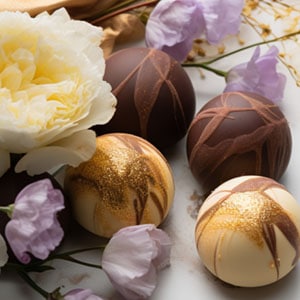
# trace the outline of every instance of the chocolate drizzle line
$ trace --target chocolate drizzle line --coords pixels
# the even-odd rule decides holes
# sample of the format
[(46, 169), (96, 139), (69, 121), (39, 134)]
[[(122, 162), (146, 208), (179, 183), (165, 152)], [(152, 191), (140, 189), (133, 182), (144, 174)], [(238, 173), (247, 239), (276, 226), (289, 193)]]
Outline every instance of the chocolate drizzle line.
[[(201, 216), (198, 220), (196, 226), (196, 233), (198, 234), (196, 239), (197, 245), (199, 244), (203, 233), (208, 227), (219, 210), (227, 205), (231, 208), (234, 206), (234, 203), (227, 203), (232, 195), (236, 193), (257, 192), (262, 196), (258, 207), (249, 210), (248, 215), (245, 216), (241, 216), (242, 212), (240, 211), (233, 217), (242, 219), (243, 224), (237, 225), (234, 228), (235, 231), (241, 231), (257, 244), (258, 247), (264, 247), (260, 239), (262, 238), (265, 242), (273, 258), (273, 262), (277, 273), (277, 278), (279, 278), (280, 259), (278, 255), (276, 241), (275, 226), (280, 230), (295, 250), (295, 256), (292, 262), (292, 266), (298, 261), (300, 252), (300, 240), (299, 233), (295, 225), (286, 211), (268, 195), (265, 191), (273, 187), (278, 188), (285, 189), (282, 185), (268, 178), (260, 177), (255, 177), (250, 179), (249, 179), (238, 185), (230, 191), (220, 191), (220, 193), (228, 192), (227, 194)], [(258, 224), (253, 224), (246, 230), (242, 227), (247, 225), (247, 216), (251, 219), (251, 215), (256, 213), (258, 213), (257, 221), (258, 219)], [(214, 264), (215, 268), (215, 272), (217, 275), (217, 257), (215, 253), (215, 259)], [(217, 243), (216, 247), (220, 248), (220, 239)], [(227, 227), (226, 223), (223, 227)], [(233, 225), (228, 227), (231, 229)]]
[[(159, 56), (155, 55), (156, 49), (150, 49), (145, 56), (116, 88), (112, 92), (117, 98), (119, 93), (123, 90), (131, 79), (136, 75), (136, 79), (134, 95), (134, 102), (139, 120), (141, 136), (147, 139), (148, 135), (147, 129), (151, 113), (159, 97), (158, 96), (164, 86), (166, 86), (172, 96), (171, 97), (173, 104), (173, 108), (175, 112), (179, 111), (180, 118), (177, 113), (174, 113), (174, 117), (178, 119), (176, 123), (179, 132), (185, 132), (188, 126), (183, 107), (178, 93), (176, 88), (169, 78), (169, 75), (177, 63), (176, 61), (171, 59), (168, 55)], [(147, 82), (147, 88), (145, 88), (145, 82)], [(152, 73), (151, 77), (147, 76)], [(143, 102), (139, 100), (143, 98)]]
[(290, 157), (291, 141), (290, 133), (286, 119), (277, 106), (266, 99), (250, 93), (231, 92), (233, 93), (225, 93), (217, 97), (204, 106), (191, 123), (188, 139), (188, 152), (189, 164), (193, 173), (203, 186), (204, 190), (208, 189), (211, 190), (230, 178), (242, 175), (260, 175), (270, 177), (274, 179), (279, 179), (285, 170)]

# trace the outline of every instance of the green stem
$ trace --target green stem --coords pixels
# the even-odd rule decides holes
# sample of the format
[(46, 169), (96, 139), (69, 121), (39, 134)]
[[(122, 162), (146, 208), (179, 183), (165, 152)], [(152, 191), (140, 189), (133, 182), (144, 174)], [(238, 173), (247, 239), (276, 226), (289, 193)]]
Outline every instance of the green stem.
[(214, 68), (211, 67), (206, 64), (208, 63), (183, 63), (182, 66), (185, 67), (196, 67), (200, 68), (198, 67), (205, 69), (214, 73), (217, 75), (224, 77), (228, 76), (227, 75), (227, 72)]
[(22, 270), (18, 270), (17, 272), (22, 279), (26, 282), (36, 291), (42, 296), (46, 299), (48, 299), (49, 293), (47, 292), (35, 283), (27, 273)]
[(70, 256), (67, 255), (63, 256), (56, 257), (53, 259), (59, 259), (67, 261), (72, 262), (88, 267), (90, 267), (98, 269), (102, 269), (101, 265), (98, 265), (85, 262), (82, 261), (74, 258)]
[[(255, 43), (249, 45), (238, 49), (227, 53), (223, 55), (217, 57), (208, 61), (202, 63), (200, 64), (208, 65), (220, 60), (224, 58), (251, 48), (262, 45), (276, 42), (282, 40), (284, 40), (297, 35), (300, 34), (300, 30), (295, 32), (281, 36), (275, 38), (270, 40), (267, 40)], [(184, 65), (186, 66), (189, 64), (187, 63)]]
[(6, 214), (7, 214), (7, 215), (10, 219), (12, 216), (14, 205), (15, 204), (11, 204), (7, 206), (0, 206), (0, 211)]
[(47, 258), (44, 260), (38, 261), (31, 264), (37, 266), (42, 265), (49, 261), (51, 261), (57, 259), (64, 260), (72, 262), (86, 266), (95, 268), (100, 269), (102, 269), (103, 268), (99, 265), (88, 263), (81, 261), (70, 256), (72, 255), (80, 253), (89, 251), (98, 250), (102, 248), (105, 248), (105, 245), (99, 245), (101, 246), (87, 248), (75, 250), (70, 251), (62, 253), (52, 254)]
[(258, 46), (265, 44), (273, 43), (282, 40), (284, 40), (297, 35), (300, 34), (300, 30), (295, 32), (281, 36), (277, 37), (273, 39), (259, 42), (255, 43), (249, 45), (238, 49), (227, 53), (210, 60), (200, 63), (195, 62), (189, 63), (190, 62), (184, 63), (181, 65), (184, 67), (197, 67), (205, 69), (210, 71), (220, 76), (226, 77), (226, 76), (228, 72), (227, 72), (217, 69), (210, 67), (209, 65), (222, 59), (242, 51)]
[[(97, 24), (113, 17), (120, 14), (145, 6), (152, 6), (158, 3), (161, 0), (151, 0), (149, 1), (143, 1), (138, 3), (134, 3), (137, 1), (126, 1), (114, 7), (102, 14), (96, 18), (90, 20), (90, 23), (95, 24)], [(132, 5), (130, 4), (133, 3)]]
[(60, 257), (58, 256), (65, 256), (65, 255), (69, 256), (80, 253), (85, 252), (97, 250), (101, 249), (106, 247), (106, 245), (101, 245), (99, 246), (86, 248), (74, 250), (62, 253), (55, 254), (51, 255), (45, 260), (43, 260), (43, 262), (58, 258)]

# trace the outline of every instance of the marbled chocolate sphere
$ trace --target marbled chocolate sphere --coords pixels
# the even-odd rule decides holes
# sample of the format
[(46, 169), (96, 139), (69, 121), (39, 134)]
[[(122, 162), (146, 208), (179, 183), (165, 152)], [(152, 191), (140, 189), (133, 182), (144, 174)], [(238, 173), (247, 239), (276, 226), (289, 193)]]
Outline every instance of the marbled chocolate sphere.
[(296, 200), (282, 185), (270, 178), (259, 176), (240, 176), (225, 182), (212, 192), (200, 208), (195, 231), (196, 246), (203, 263), (212, 273), (220, 279), (233, 285), (245, 287), (256, 287), (266, 285), (277, 281), (289, 273), (295, 266), (299, 260), (300, 244), (300, 207)]
[(111, 121), (104, 125), (99, 125), (94, 128), (98, 135), (105, 133), (118, 132), (124, 132), (139, 136), (149, 141), (160, 150), (173, 145), (184, 137), (195, 113), (195, 93), (190, 78), (182, 67), (180, 63), (175, 60), (165, 53), (159, 50), (146, 48), (128, 48), (119, 51), (111, 55), (106, 62), (106, 68), (104, 79), (111, 84), (113, 93), (117, 99), (117, 109)]
[(91, 232), (104, 237), (110, 237), (117, 231), (126, 226), (149, 223), (159, 225), (166, 218), (174, 198), (174, 187), (173, 176), (169, 165), (163, 156), (152, 144), (141, 138), (133, 135), (122, 133), (112, 133), (97, 137), (97, 147), (94, 156), (88, 161), (81, 164), (76, 168), (68, 168), (65, 178), (65, 189), (71, 200), (74, 217), (83, 227)]
[(288, 165), (291, 153), (291, 134), (287, 121), (279, 107), (264, 97), (252, 93), (232, 92), (228, 92), (215, 97), (202, 107), (192, 122), (187, 135), (187, 153), (190, 167), (193, 174), (202, 186), (204, 192), (208, 193), (225, 181), (231, 178), (244, 175), (260, 175), (270, 177), (277, 180), (282, 176)]

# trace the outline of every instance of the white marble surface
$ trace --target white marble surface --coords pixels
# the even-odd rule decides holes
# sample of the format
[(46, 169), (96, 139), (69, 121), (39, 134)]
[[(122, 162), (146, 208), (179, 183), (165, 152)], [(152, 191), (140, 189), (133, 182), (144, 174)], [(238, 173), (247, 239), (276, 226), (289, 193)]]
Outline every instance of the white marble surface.
[[(255, 299), (290, 300), (299, 299), (300, 293), (300, 265), (298, 264), (290, 274), (275, 284), (259, 288), (237, 288), (231, 287), (215, 279), (203, 266), (197, 254), (194, 241), (194, 230), (195, 220), (192, 214), (195, 210), (197, 201), (192, 199), (200, 195), (201, 191), (189, 170), (185, 148), (185, 138), (165, 155), (173, 169), (176, 186), (176, 192), (173, 206), (167, 219), (161, 227), (166, 230), (171, 237), (173, 242), (171, 265), (159, 274), (159, 285), (150, 300), (179, 300), (186, 299), (190, 300), (209, 299), (217, 300), (234, 299), (250, 300)], [(54, 261), (55, 270), (39, 274), (33, 274), (33, 278), (44, 288), (50, 291), (59, 286), (64, 286), (62, 292), (76, 287), (90, 288), (97, 294), (107, 299), (115, 300), (122, 299), (114, 291), (105, 275), (99, 270), (83, 267), (61, 261)], [(280, 64), (279, 68), (288, 75), (288, 82), (285, 94), (281, 107), (289, 122), (292, 131), (293, 143), (292, 156), (287, 171), (281, 180), (300, 203), (300, 187), (298, 174), (300, 167), (300, 89), (295, 84), (284, 67)], [(197, 110), (208, 100), (222, 92), (225, 85), (224, 79), (210, 73), (205, 72), (205, 79), (201, 79), (197, 69), (188, 69), (187, 71), (192, 78), (197, 97)], [(35, 300), (42, 299), (39, 295), (13, 274), (1, 274), (0, 281), (0, 299), (7, 300), (13, 299), (18, 300), (25, 299)], [(64, 243), (62, 249), (76, 249), (101, 244), (101, 239), (78, 227), (74, 227), (71, 234)], [(100, 261), (100, 252), (95, 251), (82, 255), (84, 259), (94, 262)], [(228, 68), (231, 63), (237, 64), (236, 57), (220, 63), (220, 67)], [(238, 58), (246, 60), (250, 57), (244, 53)]]

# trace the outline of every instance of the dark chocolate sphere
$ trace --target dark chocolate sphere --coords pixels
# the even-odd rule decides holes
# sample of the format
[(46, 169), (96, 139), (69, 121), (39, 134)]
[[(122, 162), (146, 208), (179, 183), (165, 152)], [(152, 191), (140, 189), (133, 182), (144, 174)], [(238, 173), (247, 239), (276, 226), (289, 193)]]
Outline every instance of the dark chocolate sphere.
[(248, 175), (260, 175), (272, 178), (278, 180), (283, 174), (286, 169), (290, 159), (292, 142), (290, 130), (286, 119), (279, 107), (266, 98), (253, 93), (229, 92), (220, 95), (210, 100), (197, 114), (192, 122), (187, 135), (187, 154), (191, 170), (194, 176), (199, 182), (206, 193), (210, 192), (219, 185), (227, 180), (237, 176)]
[(98, 125), (93, 128), (98, 135), (106, 133), (119, 132), (123, 132), (133, 134), (141, 137), (147, 140), (161, 150), (165, 148), (173, 145), (186, 135), (189, 126), (195, 114), (195, 93), (190, 78), (182, 67), (180, 63), (175, 60), (165, 53), (159, 50), (146, 48), (128, 48), (119, 51), (111, 55), (106, 62), (106, 68), (104, 79), (111, 84), (113, 93), (117, 99), (117, 107), (116, 112), (110, 122), (104, 125)]

